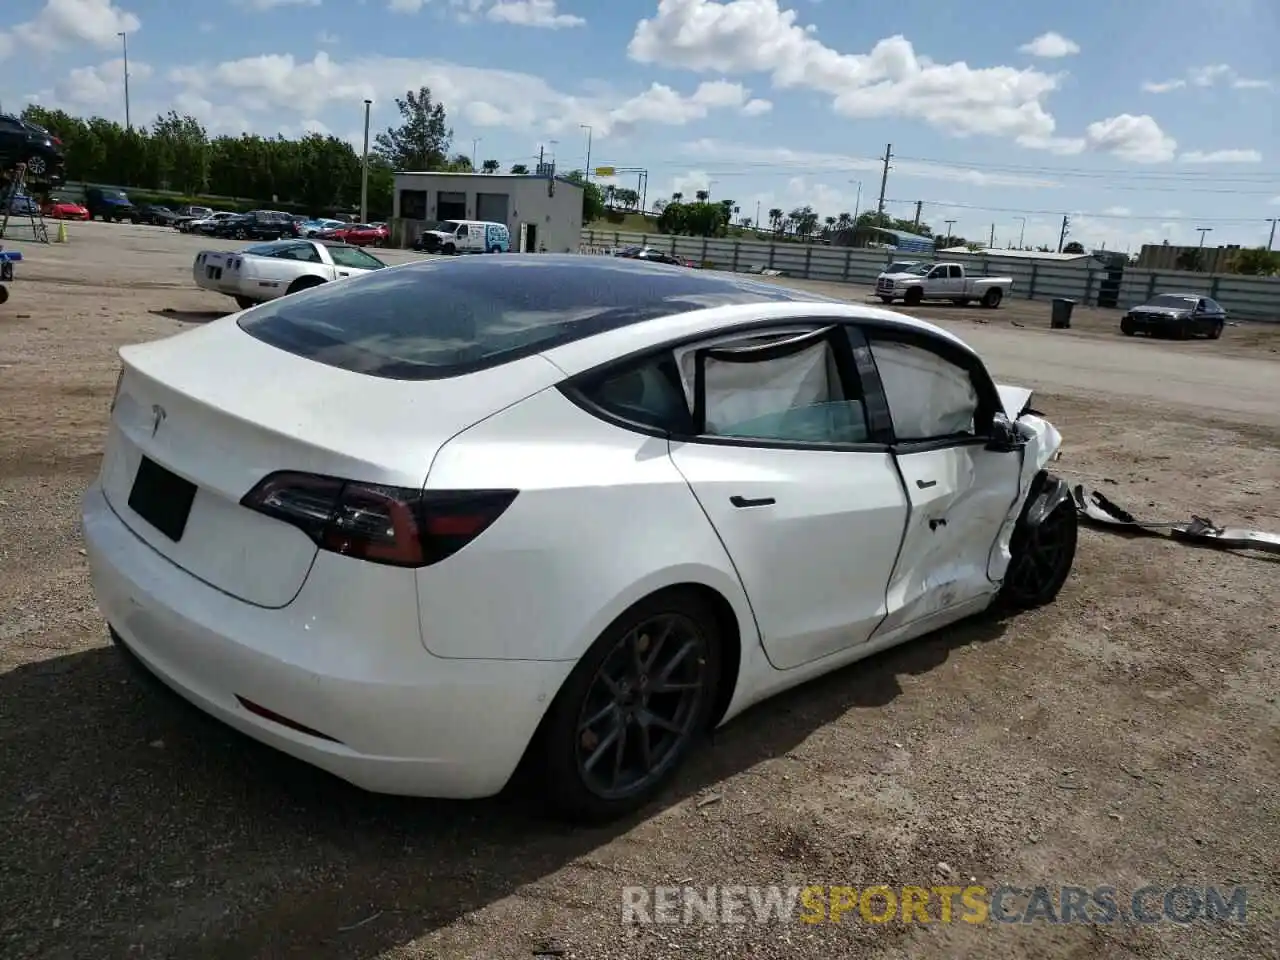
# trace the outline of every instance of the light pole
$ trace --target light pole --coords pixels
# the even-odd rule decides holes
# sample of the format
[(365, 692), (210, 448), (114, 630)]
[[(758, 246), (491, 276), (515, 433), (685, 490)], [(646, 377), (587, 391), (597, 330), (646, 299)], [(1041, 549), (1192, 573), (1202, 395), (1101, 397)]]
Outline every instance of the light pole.
[(947, 228), (946, 238), (944, 242), (949, 246), (952, 235), (952, 227), (957, 221), (953, 219), (951, 220), (945, 220), (944, 222)]
[(473, 138), (472, 142), (473, 146), (471, 158), (472, 170), (474, 172), (478, 169), (477, 164), (477, 151), (478, 143), (482, 141), (483, 138)]
[(1013, 218), (1021, 221), (1021, 226), (1018, 245), (1020, 250), (1023, 248), (1025, 235), (1026, 217), (1020, 216)]
[(1277, 222), (1277, 218), (1272, 218), (1269, 220), (1271, 227), (1267, 247), (1268, 253), (1272, 250), (1274, 242)]
[(850, 183), (856, 184), (857, 191), (853, 216), (853, 220), (856, 226), (859, 213), (861, 193), (862, 191), (862, 180), (851, 180)]
[(368, 162), (371, 100), (365, 98), (364, 134), (362, 159), (360, 223), (368, 223), (368, 177), (369, 167)]
[(1205, 228), (1201, 227), (1199, 228), (1194, 228), (1200, 233), (1199, 250), (1203, 250), (1205, 241), (1205, 237), (1208, 232), (1212, 232), (1213, 228)]
[(592, 171), (591, 164), (592, 140), (593, 130), (592, 126), (588, 124), (579, 124), (580, 128), (585, 129), (588, 134), (585, 168), (585, 182), (590, 183)]
[(126, 127), (127, 131), (131, 131), (128, 59), (127, 42), (127, 33), (122, 31), (117, 34), (122, 39), (123, 59), (124, 85), (124, 94), (126, 117)]

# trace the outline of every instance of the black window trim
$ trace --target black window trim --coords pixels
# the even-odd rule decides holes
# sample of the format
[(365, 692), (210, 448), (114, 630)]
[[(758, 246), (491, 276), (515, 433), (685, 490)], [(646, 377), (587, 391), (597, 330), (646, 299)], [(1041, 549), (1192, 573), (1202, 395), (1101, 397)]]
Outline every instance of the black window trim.
[[(886, 395), (868, 343), (867, 331), (882, 331), (889, 335), (905, 336), (967, 369), (975, 382), (982, 411), (984, 396), (995, 412), (999, 410), (999, 395), (978, 354), (966, 347), (924, 331), (907, 330), (889, 321), (819, 314), (753, 320), (648, 346), (589, 368), (561, 382), (557, 387), (564, 396), (590, 415), (627, 431), (679, 443), (818, 452), (851, 452), (902, 453), (990, 442), (987, 436), (941, 438), (927, 441), (897, 442), (893, 434)], [(585, 394), (585, 385), (666, 351), (712, 339), (760, 330), (783, 330), (792, 327), (820, 332), (825, 328), (842, 330), (846, 335), (831, 338), (844, 389), (848, 392), (850, 381), (856, 386), (863, 402), (871, 440), (851, 444), (716, 436), (694, 433), (694, 416), (688, 417), (689, 432), (662, 429), (627, 418), (602, 407)], [(783, 346), (789, 346), (796, 338), (789, 338)]]

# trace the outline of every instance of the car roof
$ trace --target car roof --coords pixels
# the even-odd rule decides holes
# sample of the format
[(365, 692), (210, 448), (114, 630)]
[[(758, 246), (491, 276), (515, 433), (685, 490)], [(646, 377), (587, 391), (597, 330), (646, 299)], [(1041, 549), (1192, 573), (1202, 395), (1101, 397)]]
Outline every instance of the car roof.
[[(693, 271), (669, 265), (623, 258), (569, 254), (508, 254), (498, 257), (420, 260), (391, 267), (388, 273), (404, 277), (420, 272), (426, 284), (432, 271), (449, 271), (451, 281), (494, 293), (500, 299), (515, 299), (531, 281), (544, 288), (608, 289), (610, 301), (625, 301), (634, 319), (607, 330), (547, 348), (543, 353), (569, 376), (622, 356), (680, 338), (711, 334), (727, 326), (755, 320), (789, 320), (819, 317), (874, 320), (939, 337), (972, 353), (972, 348), (953, 334), (918, 318), (731, 273), (712, 271)], [(526, 271), (538, 269), (536, 277)]]

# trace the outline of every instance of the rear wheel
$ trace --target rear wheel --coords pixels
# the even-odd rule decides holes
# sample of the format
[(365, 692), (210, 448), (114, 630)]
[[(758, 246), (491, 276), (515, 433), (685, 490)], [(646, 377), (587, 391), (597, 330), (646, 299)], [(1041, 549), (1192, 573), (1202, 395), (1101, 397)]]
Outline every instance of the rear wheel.
[(642, 600), (612, 623), (585, 654), (558, 693), (538, 732), (535, 756), (544, 794), (558, 815), (578, 821), (602, 822), (633, 812), (654, 798), (667, 784), (709, 724), (719, 678), (722, 647), (715, 617), (697, 596), (682, 590), (669, 590)]
[(1070, 573), (1076, 551), (1078, 532), (1078, 518), (1075, 504), (1069, 496), (1061, 502), (1037, 526), (1028, 523), (1028, 513), (1047, 482), (1047, 474), (1041, 474), (1034, 483), (1010, 541), (1011, 558), (1000, 592), (1000, 600), (1014, 609), (1028, 609), (1046, 604), (1054, 600)]
[(993, 309), (998, 307), (1002, 301), (1003, 297), (1003, 291), (999, 288), (990, 288), (983, 296), (981, 300), (982, 306), (989, 309)]

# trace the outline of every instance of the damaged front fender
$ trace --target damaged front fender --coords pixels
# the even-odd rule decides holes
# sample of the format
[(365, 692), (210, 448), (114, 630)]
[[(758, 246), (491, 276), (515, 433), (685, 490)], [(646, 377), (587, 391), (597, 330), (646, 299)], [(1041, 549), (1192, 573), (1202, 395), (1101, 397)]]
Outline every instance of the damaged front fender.
[(1062, 504), (1071, 499), (1071, 490), (1067, 482), (1054, 474), (1046, 473), (1045, 478), (1040, 490), (1028, 508), (1025, 517), (1026, 523), (1032, 527), (1037, 527)]

